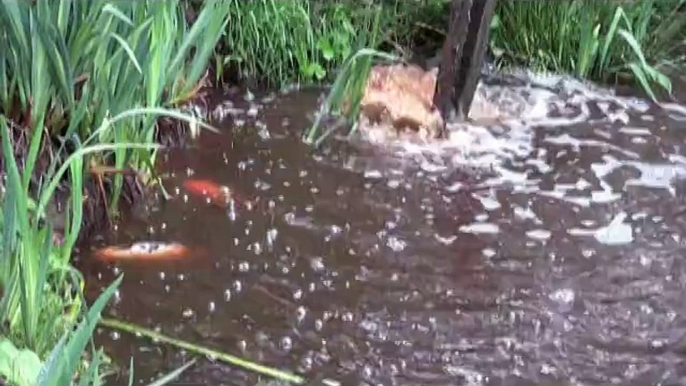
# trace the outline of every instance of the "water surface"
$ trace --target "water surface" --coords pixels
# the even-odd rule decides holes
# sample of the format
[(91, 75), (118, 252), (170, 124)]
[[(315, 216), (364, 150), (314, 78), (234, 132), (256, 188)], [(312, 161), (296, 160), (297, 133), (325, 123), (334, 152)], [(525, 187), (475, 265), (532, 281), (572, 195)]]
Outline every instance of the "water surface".
[[(313, 378), (320, 376), (348, 385), (673, 385), (686, 384), (686, 310), (685, 295), (686, 178), (686, 106), (674, 104), (659, 106), (559, 79), (542, 78), (533, 86), (528, 82), (487, 86), (492, 95), (517, 94), (530, 108), (525, 119), (486, 126), (454, 125), (452, 139), (444, 144), (376, 144), (370, 141), (334, 139), (315, 152), (301, 143), (299, 138), (317, 104), (320, 91), (302, 91), (281, 95), (259, 95), (250, 100), (232, 97), (215, 111), (224, 133), (204, 135), (196, 147), (163, 153), (165, 169), (173, 175), (164, 184), (174, 198), (123, 222), (116, 229), (91, 241), (93, 246), (149, 240), (182, 242), (205, 250), (205, 257), (177, 263), (103, 265), (83, 257), (82, 267), (94, 295), (122, 271), (126, 277), (109, 313), (117, 318), (160, 329), (164, 333)], [(121, 364), (135, 356), (136, 379), (144, 383), (159, 370), (171, 369), (189, 358), (181, 351), (103, 329), (97, 337)], [(204, 360), (187, 372), (182, 381), (216, 385), (254, 385), (259, 379), (255, 374)], [(241, 197), (231, 209), (217, 209), (179, 187), (186, 178), (206, 178), (231, 187)]]

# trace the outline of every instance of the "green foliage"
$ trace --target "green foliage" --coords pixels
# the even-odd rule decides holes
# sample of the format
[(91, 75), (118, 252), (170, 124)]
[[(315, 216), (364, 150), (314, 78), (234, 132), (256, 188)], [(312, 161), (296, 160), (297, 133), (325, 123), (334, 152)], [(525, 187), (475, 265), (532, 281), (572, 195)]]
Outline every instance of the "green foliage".
[(377, 13), (381, 12), (381, 8), (373, 5), (362, 5), (331, 1), (327, 2), (313, 2), (305, 0), (284, 1), (264, 0), (246, 1), (232, 0), (229, 17), (231, 21), (218, 51), (216, 62), (221, 67), (235, 65), (244, 78), (260, 80), (265, 86), (280, 86), (292, 82), (306, 83), (317, 82), (330, 79), (333, 72), (353, 51), (364, 46), (377, 26), (372, 23)]
[[(98, 298), (73, 331), (68, 330), (63, 333), (62, 337), (52, 350), (45, 362), (41, 362), (38, 356), (33, 351), (26, 349), (17, 349), (12, 342), (6, 339), (0, 339), (0, 374), (10, 385), (19, 386), (52, 386), (75, 385), (77, 369), (81, 362), (82, 355), (91, 339), (95, 328), (100, 320), (100, 315), (109, 300), (119, 286), (123, 277), (119, 276)], [(100, 374), (99, 367), (103, 361), (104, 354), (102, 350), (96, 350), (86, 370), (79, 378), (78, 386), (103, 385), (103, 380)], [(148, 386), (159, 386), (167, 384), (175, 379), (195, 362), (191, 361), (154, 382)], [(133, 386), (133, 379), (129, 378), (129, 386)]]
[[(91, 132), (110, 116), (134, 107), (177, 106), (193, 97), (204, 74), (215, 47), (228, 22), (229, 5), (223, 2), (203, 2), (196, 20), (192, 25), (187, 24), (184, 8), (179, 0), (165, 1), (89, 1), (68, 0), (57, 2), (0, 1), (0, 86), (0, 108), (13, 124), (39, 134), (32, 137), (26, 156), (26, 164), (31, 168), (23, 176), (27, 181), (33, 177), (31, 172), (43, 144), (43, 127), (54, 138), (64, 141), (75, 138), (96, 140), (101, 143), (133, 142), (138, 143), (152, 143), (158, 128), (155, 119), (148, 117), (123, 122), (118, 128), (94, 138)], [(137, 169), (154, 164), (154, 151), (118, 148), (86, 161), (85, 165), (113, 164), (117, 168), (123, 168), (125, 164)], [(116, 209), (117, 198), (121, 190), (123, 176), (118, 175), (115, 180), (112, 210)]]
[[(78, 272), (69, 263), (73, 246), (82, 224), (82, 203), (83, 163), (86, 155), (122, 149), (155, 149), (160, 146), (150, 143), (137, 143), (96, 144), (80, 147), (65, 159), (53, 174), (44, 176), (44, 184), (40, 186), (36, 203), (29, 198), (28, 181), (20, 170), (11, 148), (10, 131), (4, 116), (0, 115), (0, 122), (5, 170), (7, 176), (1, 201), (3, 212), (0, 265), (0, 336), (7, 336), (35, 354), (37, 358), (43, 357), (50, 349), (52, 359), (47, 362), (51, 376), (36, 384), (41, 385), (59, 380), (71, 379), (75, 374), (80, 357), (94, 325), (101, 310), (110, 294), (98, 299), (87, 318), (89, 325), (78, 327), (72, 335), (67, 333), (53, 349), (58, 337), (72, 328), (84, 303), (81, 293), (83, 280)], [(59, 247), (53, 245), (50, 223), (44, 220), (45, 210), (60, 182), (67, 173), (71, 186), (72, 198), (65, 233), (65, 243)], [(192, 117), (169, 110), (156, 108), (126, 110), (113, 118), (105, 120), (101, 126), (93, 132), (93, 136), (106, 135), (125, 120), (138, 119), (142, 116), (165, 116), (193, 121)], [(17, 355), (28, 358), (26, 351), (13, 351), (11, 346), (5, 344), (0, 351), (0, 370), (9, 371), (2, 376), (23, 379), (35, 373), (35, 361), (24, 362), (28, 367), (15, 368)], [(96, 366), (102, 359), (97, 353), (90, 366)], [(55, 354), (55, 350), (68, 350), (64, 353)], [(60, 382), (55, 384), (64, 385), (69, 383)]]
[(584, 78), (603, 81), (610, 81), (621, 76), (634, 78), (651, 97), (655, 98), (654, 88), (656, 84), (667, 91), (671, 92), (671, 83), (662, 70), (684, 64), (684, 57), (678, 57), (686, 48), (686, 15), (678, 9), (686, 4), (686, 0), (658, 0), (626, 1), (594, 0), (568, 1), (554, 2), (532, 1), (523, 2), (503, 1), (498, 3), (496, 25), (492, 34), (491, 46), (503, 65), (522, 65), (537, 70), (572, 73)]
[[(84, 304), (80, 294), (83, 284), (80, 274), (68, 264), (82, 223), (83, 186), (87, 165), (113, 163), (119, 168), (126, 166), (141, 167), (153, 164), (156, 116), (165, 115), (197, 124), (196, 120), (172, 110), (162, 110), (155, 106), (174, 107), (193, 96), (217, 41), (226, 26), (228, 7), (220, 2), (204, 3), (195, 24), (188, 26), (180, 2), (97, 1), (29, 2), (2, 1), (0, 6), (0, 99), (3, 170), (6, 178), (1, 202), (3, 215), (0, 243), (0, 332), (20, 348), (21, 355), (30, 351), (43, 358), (63, 333), (72, 327)], [(51, 224), (46, 220), (45, 210), (59, 184), (64, 181), (69, 183), (72, 194), (62, 246), (53, 245)], [(56, 150), (47, 170), (38, 168), (40, 154), (44, 149), (46, 134), (70, 145), (71, 155), (62, 147)], [(73, 349), (71, 363), (48, 379), (73, 378), (82, 350)], [(12, 132), (26, 132), (28, 146), (21, 159), (16, 159)], [(5, 344), (4, 358), (9, 361), (18, 354)], [(95, 356), (88, 373), (96, 374), (100, 356)], [(122, 184), (121, 177), (115, 180), (115, 203)], [(32, 366), (26, 372), (3, 374), (33, 374)], [(33, 178), (36, 173), (42, 174), (37, 184)], [(68, 340), (81, 339), (86, 339), (74, 334)]]
[[(335, 130), (342, 127), (352, 125), (352, 129), (348, 134), (353, 134), (357, 127), (354, 123), (354, 119), (358, 116), (360, 104), (368, 76), (375, 58), (387, 61), (398, 61), (398, 57), (382, 52), (369, 49), (361, 49), (352, 54), (343, 65), (333, 85), (319, 111), (312, 126), (306, 131), (303, 139), (306, 143), (318, 146)], [(332, 118), (338, 121), (325, 132), (319, 134), (324, 118)]]
[[(44, 224), (40, 211), (29, 209), (28, 180), (20, 172), (12, 151), (9, 130), (4, 117), (0, 115), (0, 128), (2, 136), (2, 148), (7, 176), (5, 190), (2, 200), (4, 218), (3, 222), (2, 247), (0, 259), (0, 286), (3, 295), (0, 301), (0, 314), (2, 323), (7, 325), (10, 334), (17, 336), (29, 348), (39, 353), (44, 352), (52, 342), (56, 332), (63, 328), (62, 312), (59, 306), (71, 306), (75, 302), (70, 293), (69, 273), (74, 273), (64, 261), (69, 258), (68, 244), (61, 249), (55, 248), (52, 242), (52, 231), (49, 224)], [(78, 158), (71, 165), (72, 184), (76, 190), (75, 199), (81, 199), (81, 172)], [(75, 226), (66, 230), (66, 238), (70, 240), (74, 239), (81, 222), (81, 204), (72, 212), (71, 221)], [(55, 307), (46, 290), (52, 283), (53, 293), (64, 292), (65, 296), (62, 302)], [(32, 171), (32, 165), (26, 165), (25, 173)], [(51, 275), (60, 279), (50, 283)]]
[(11, 385), (25, 385), (34, 384), (39, 374), (42, 364), (41, 360), (35, 352), (27, 349), (19, 349), (8, 339), (4, 338), (0, 338), (0, 376), (4, 376)]

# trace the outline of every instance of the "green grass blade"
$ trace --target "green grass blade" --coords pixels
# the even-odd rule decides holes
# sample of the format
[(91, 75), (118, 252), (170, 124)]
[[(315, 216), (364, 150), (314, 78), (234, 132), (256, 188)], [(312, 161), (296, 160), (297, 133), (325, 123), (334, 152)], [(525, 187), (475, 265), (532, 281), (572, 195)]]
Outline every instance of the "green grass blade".
[(601, 72), (607, 67), (609, 58), (609, 52), (615, 37), (616, 36), (619, 23), (625, 15), (622, 7), (617, 7), (608, 31), (606, 32), (604, 42), (601, 50), (600, 51), (600, 56), (599, 60), (598, 67)]
[(639, 61), (641, 66), (645, 67), (649, 66), (646, 60), (639, 42), (636, 39), (631, 33), (631, 32), (625, 29), (619, 29), (618, 33), (623, 39), (630, 47), (632, 51)]
[(629, 63), (629, 67), (632, 72), (641, 85), (648, 94), (653, 101), (657, 100), (656, 96), (653, 91), (650, 82), (647, 78), (645, 73), (644, 68), (641, 64), (635, 62)]
[(104, 13), (108, 13), (114, 16), (125, 23), (134, 28), (134, 24), (131, 19), (111, 3), (107, 3), (102, 9), (103, 14)]
[(107, 318), (103, 318), (100, 323), (103, 326), (127, 332), (134, 334), (138, 334), (162, 343), (171, 345), (194, 353), (211, 357), (228, 363), (244, 369), (252, 371), (284, 381), (299, 384), (303, 384), (305, 380), (301, 377), (281, 370), (271, 368), (248, 361), (231, 355), (187, 342), (172, 338), (166, 336), (151, 330), (116, 320)]
[(100, 295), (66, 343), (60, 347), (61, 351), (58, 361), (58, 368), (52, 373), (55, 376), (39, 386), (61, 386), (70, 384), (71, 378), (74, 373), (79, 363), (82, 354), (87, 345), (100, 318), (101, 313), (112, 296), (119, 286), (124, 276), (120, 275), (114, 282), (110, 284), (106, 290)]
[(100, 366), (103, 360), (103, 355), (102, 351), (96, 351), (86, 370), (84, 375), (80, 379), (78, 386), (95, 386), (100, 384)]
[(116, 40), (125, 51), (133, 64), (140, 74), (144, 73), (143, 72), (139, 63), (129, 44), (120, 36), (112, 31), (109, 35)]
[(69, 335), (69, 331), (65, 331), (49, 355), (46, 361), (43, 365), (40, 371), (36, 382), (36, 386), (56, 386), (60, 385), (58, 382), (57, 375), (61, 373), (64, 359), (63, 354)]
[(196, 359), (194, 359), (172, 371), (146, 386), (163, 386), (175, 380), (185, 371), (190, 367), (196, 363)]

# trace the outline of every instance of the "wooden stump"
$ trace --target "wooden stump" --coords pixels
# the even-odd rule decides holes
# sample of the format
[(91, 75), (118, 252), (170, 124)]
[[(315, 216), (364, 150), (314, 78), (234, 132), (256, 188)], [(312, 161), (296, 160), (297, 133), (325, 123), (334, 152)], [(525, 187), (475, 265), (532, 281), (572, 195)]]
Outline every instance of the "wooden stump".
[[(445, 121), (456, 118), (462, 120), (467, 119), (474, 96), (481, 72), (489, 38), (489, 29), (497, 0), (453, 0), (451, 4), (449, 29), (442, 50), (442, 58), (439, 69), (434, 97), (434, 104), (439, 110)], [(443, 128), (443, 137), (447, 133)]]

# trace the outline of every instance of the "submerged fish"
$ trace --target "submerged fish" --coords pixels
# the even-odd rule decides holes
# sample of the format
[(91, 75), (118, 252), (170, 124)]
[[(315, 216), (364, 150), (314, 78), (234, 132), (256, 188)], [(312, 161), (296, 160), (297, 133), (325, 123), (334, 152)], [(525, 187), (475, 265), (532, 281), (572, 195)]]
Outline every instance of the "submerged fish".
[(138, 242), (126, 247), (111, 246), (100, 249), (95, 252), (95, 257), (100, 260), (105, 261), (130, 260), (177, 260), (186, 258), (190, 256), (190, 250), (184, 245), (177, 243), (145, 242)]
[(192, 194), (209, 197), (211, 203), (221, 207), (225, 207), (229, 205), (233, 195), (231, 191), (227, 186), (221, 185), (209, 180), (199, 179), (190, 179), (183, 182), (183, 187)]

